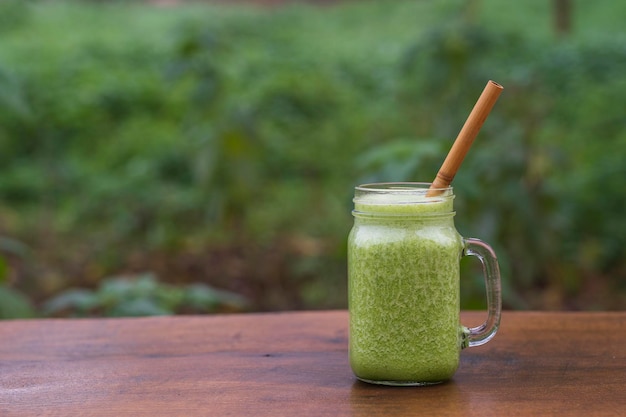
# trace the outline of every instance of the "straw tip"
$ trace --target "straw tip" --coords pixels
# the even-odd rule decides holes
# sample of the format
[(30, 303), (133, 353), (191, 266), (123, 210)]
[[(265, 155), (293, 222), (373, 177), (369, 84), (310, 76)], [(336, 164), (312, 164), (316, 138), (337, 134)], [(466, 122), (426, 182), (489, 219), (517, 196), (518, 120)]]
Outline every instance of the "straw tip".
[(499, 83), (492, 80), (489, 80), (488, 84), (490, 84), (499, 89), (502, 90), (504, 87), (500, 84)]

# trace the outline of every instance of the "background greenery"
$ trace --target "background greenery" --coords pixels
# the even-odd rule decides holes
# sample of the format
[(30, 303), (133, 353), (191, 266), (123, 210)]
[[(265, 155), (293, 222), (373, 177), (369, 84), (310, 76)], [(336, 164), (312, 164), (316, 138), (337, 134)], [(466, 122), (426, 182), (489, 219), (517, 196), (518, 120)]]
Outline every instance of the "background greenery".
[[(607, 0), (573, 2), (573, 31), (566, 36), (554, 35), (550, 3), (544, 0), (504, 3), (495, 0), (395, 1), (346, 2), (329, 8), (298, 4), (275, 8), (180, 3), (168, 8), (139, 2), (64, 2), (3, 0), (0, 7), (0, 318), (45, 315), (127, 315), (346, 307), (345, 241), (352, 222), (350, 214), (353, 185), (367, 181), (431, 180), (487, 80), (494, 79), (506, 87), (455, 181), (458, 231), (490, 242), (498, 253), (503, 274), (505, 307), (518, 309), (622, 309), (626, 307), (626, 163), (626, 31), (622, 19), (626, 4)], [(463, 308), (482, 308), (483, 285), (475, 264), (463, 264)]]

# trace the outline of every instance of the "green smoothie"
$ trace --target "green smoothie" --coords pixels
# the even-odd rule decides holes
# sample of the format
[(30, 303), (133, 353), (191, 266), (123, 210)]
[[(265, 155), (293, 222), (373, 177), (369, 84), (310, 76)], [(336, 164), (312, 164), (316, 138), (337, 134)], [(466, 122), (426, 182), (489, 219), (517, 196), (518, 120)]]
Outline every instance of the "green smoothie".
[(459, 265), (463, 242), (453, 224), (452, 192), (439, 197), (427, 198), (423, 189), (418, 193), (400, 189), (395, 193), (363, 193), (355, 197), (355, 223), (349, 237), (348, 248), (350, 329), (350, 363), (356, 376), (364, 381), (393, 384), (423, 384), (436, 383), (451, 378), (458, 366), (461, 346), (461, 327), (459, 321)]

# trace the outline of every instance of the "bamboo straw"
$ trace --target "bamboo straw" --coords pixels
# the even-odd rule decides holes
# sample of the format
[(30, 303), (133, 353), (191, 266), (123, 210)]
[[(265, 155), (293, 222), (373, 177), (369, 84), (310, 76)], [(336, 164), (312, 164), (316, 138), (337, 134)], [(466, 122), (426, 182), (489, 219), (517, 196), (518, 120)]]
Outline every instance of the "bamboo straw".
[(444, 161), (428, 191), (427, 196), (435, 196), (441, 193), (440, 189), (445, 188), (449, 186), (468, 151), (479, 131), (485, 121), (503, 89), (503, 87), (495, 82), (490, 80), (480, 96)]

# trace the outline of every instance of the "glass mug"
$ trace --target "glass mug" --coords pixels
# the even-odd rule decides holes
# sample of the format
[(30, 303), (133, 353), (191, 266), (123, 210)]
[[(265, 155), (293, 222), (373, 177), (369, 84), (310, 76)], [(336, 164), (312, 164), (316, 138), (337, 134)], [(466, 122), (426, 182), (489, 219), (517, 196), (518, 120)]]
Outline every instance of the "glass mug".
[[(439, 383), (451, 378), (457, 369), (461, 349), (486, 343), (494, 336), (499, 326), (501, 309), (500, 272), (495, 254), (489, 245), (477, 239), (463, 239), (455, 229), (453, 205), (454, 196), (452, 187), (439, 189), (434, 197), (425, 196), (431, 183), (380, 183), (362, 185), (355, 188), (354, 225), (348, 238), (348, 284), (350, 321), (349, 342), (350, 365), (357, 378), (366, 382), (389, 385), (427, 385)], [(472, 329), (460, 325), (460, 259), (464, 256), (475, 256), (482, 262), (487, 292), (488, 314), (485, 323)]]

